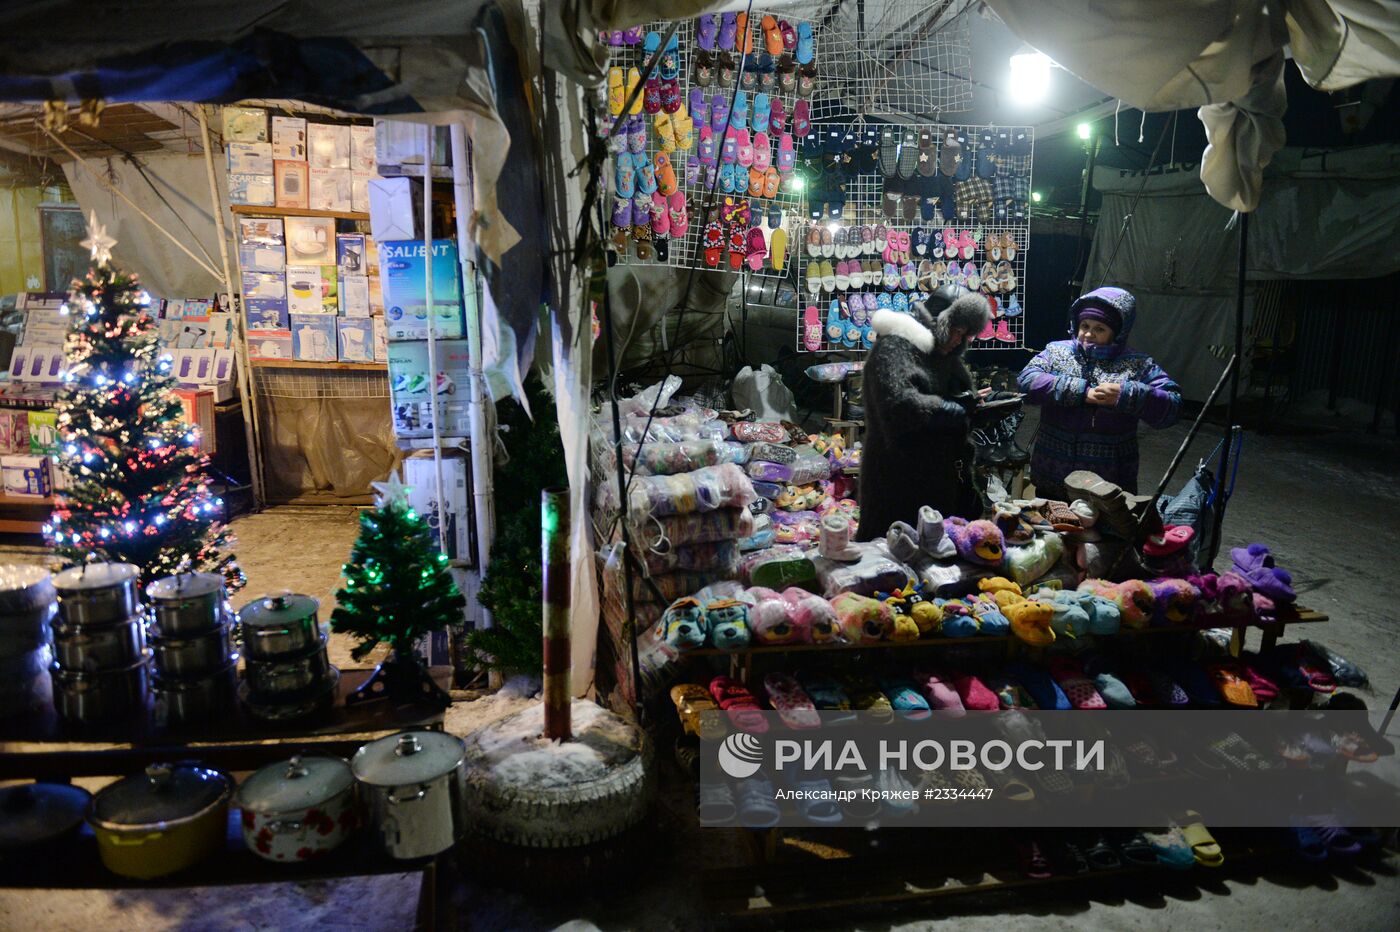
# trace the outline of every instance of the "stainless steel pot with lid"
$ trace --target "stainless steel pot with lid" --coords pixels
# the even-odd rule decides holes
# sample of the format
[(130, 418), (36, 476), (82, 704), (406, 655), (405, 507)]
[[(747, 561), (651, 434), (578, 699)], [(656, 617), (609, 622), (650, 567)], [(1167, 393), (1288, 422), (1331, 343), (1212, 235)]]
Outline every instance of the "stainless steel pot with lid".
[(144, 619), (138, 616), (111, 626), (95, 627), (58, 624), (54, 626), (54, 654), (62, 669), (94, 672), (127, 667), (144, 657), (146, 642)]
[(239, 613), (245, 655), (251, 660), (276, 659), (305, 652), (322, 642), (322, 632), (317, 617), (319, 601), (312, 597), (283, 591), (245, 604)]
[(430, 856), (451, 848), (464, 831), (465, 750), (461, 739), (443, 732), (415, 731), (392, 735), (366, 744), (357, 751), (351, 763), (356, 778), (364, 787), (370, 811), (370, 822), (387, 853), (397, 859), (411, 859)]
[(166, 634), (171, 636), (201, 633), (223, 624), (226, 594), (224, 577), (215, 573), (183, 573), (155, 580), (147, 586), (146, 591), (154, 619)]
[(0, 616), (32, 612), (53, 604), (57, 597), (51, 574), (38, 565), (8, 565), (0, 565)]
[(124, 563), (92, 563), (67, 569), (54, 576), (53, 583), (58, 595), (61, 615), (65, 623), (80, 625), (100, 625), (120, 622), (137, 614), (139, 606), (137, 587), (140, 571), (138, 567)]

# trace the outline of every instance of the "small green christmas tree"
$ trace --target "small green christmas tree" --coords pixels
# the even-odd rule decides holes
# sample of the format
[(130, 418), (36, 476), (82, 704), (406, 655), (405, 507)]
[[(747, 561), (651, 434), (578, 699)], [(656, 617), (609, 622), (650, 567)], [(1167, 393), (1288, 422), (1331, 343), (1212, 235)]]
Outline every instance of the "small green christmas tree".
[(437, 542), (426, 521), (409, 506), (406, 489), (395, 472), (386, 483), (374, 483), (378, 496), (375, 510), (361, 513), (360, 534), (352, 550), (350, 562), (343, 566), (345, 584), (336, 594), (337, 606), (330, 619), (333, 631), (352, 635), (359, 640), (351, 655), (361, 661), (381, 642), (389, 644), (400, 661), (408, 656), (419, 638), (461, 620), (465, 601), (449, 573), (447, 557), (438, 550)]
[(131, 563), (141, 568), (144, 583), (181, 571), (221, 571), (231, 590), (241, 587), (246, 579), (231, 553), (232, 539), (217, 519), (222, 502), (208, 488), (208, 458), (197, 450), (198, 431), (184, 421), (169, 357), (162, 354), (156, 325), (147, 310), (150, 301), (135, 276), (110, 267), (110, 250), (114, 244), (93, 213), (84, 245), (91, 250), (93, 263), (84, 280), (74, 280), (66, 307), (72, 321), (65, 345), (66, 366), (56, 405), (61, 457), (74, 481), (56, 496), (56, 506), (44, 530), (64, 565), (77, 565), (96, 559)]

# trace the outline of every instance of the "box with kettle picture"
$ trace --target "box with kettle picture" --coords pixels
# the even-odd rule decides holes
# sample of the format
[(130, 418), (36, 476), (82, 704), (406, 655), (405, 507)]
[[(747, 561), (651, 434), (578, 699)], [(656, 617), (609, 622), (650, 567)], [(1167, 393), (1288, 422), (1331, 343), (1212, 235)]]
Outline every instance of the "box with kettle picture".
[(338, 355), (337, 316), (315, 313), (309, 314), (291, 313), (290, 317), (293, 340), (292, 345), (293, 358), (304, 361), (337, 361)]

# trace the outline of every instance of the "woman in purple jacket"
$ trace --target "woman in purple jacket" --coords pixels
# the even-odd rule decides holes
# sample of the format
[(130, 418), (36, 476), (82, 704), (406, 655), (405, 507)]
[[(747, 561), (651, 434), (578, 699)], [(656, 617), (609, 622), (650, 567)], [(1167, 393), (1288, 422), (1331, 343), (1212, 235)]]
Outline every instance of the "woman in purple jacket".
[(1074, 470), (1089, 470), (1131, 492), (1136, 492), (1138, 467), (1137, 421), (1141, 419), (1154, 428), (1170, 427), (1179, 417), (1181, 398), (1178, 386), (1150, 357), (1129, 347), (1126, 342), (1135, 318), (1135, 298), (1127, 290), (1104, 286), (1078, 298), (1069, 309), (1075, 339), (1053, 342), (1033, 358), (1018, 378), (1029, 403), (1045, 406), (1031, 456), (1031, 476), (1038, 496), (1062, 500), (1069, 498), (1062, 481)]

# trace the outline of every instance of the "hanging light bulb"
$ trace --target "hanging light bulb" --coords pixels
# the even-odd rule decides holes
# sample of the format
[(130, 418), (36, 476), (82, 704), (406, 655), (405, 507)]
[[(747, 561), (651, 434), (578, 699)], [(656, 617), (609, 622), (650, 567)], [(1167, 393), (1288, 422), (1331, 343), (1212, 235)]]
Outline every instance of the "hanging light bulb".
[(1013, 102), (1023, 106), (1037, 104), (1044, 100), (1049, 91), (1051, 67), (1053, 63), (1049, 57), (1024, 45), (1021, 50), (1010, 57), (1010, 76), (1008, 86), (1008, 92)]

